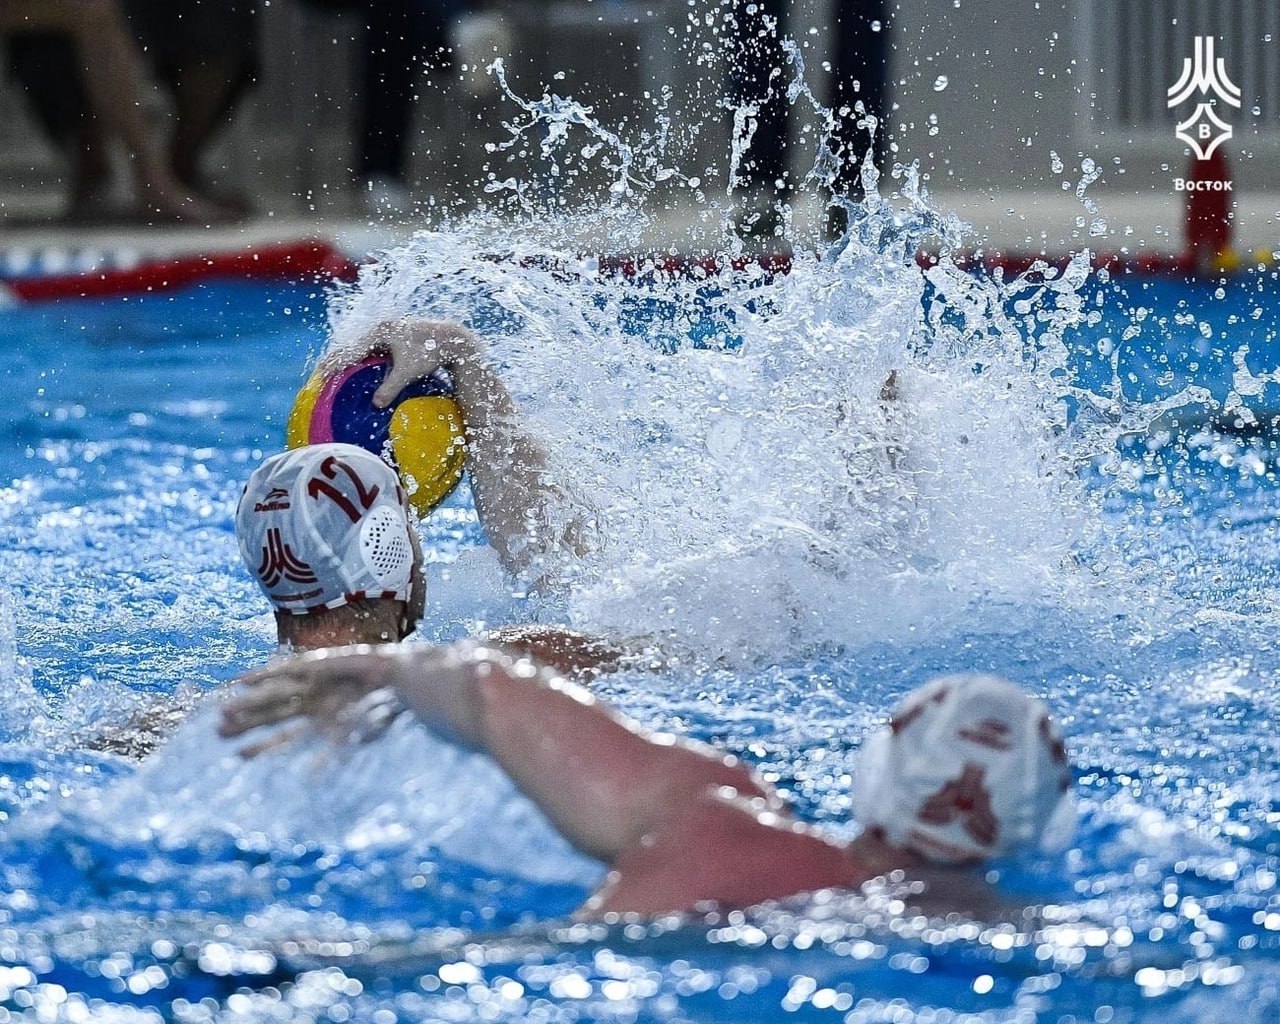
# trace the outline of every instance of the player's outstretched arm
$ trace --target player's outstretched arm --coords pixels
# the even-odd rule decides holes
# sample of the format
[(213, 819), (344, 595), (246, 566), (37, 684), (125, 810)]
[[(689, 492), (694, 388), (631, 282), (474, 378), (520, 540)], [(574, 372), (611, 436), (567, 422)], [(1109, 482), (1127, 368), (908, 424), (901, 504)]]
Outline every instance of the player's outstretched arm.
[(391, 356), (392, 366), (372, 400), (384, 408), (409, 384), (443, 368), (449, 373), (466, 429), (468, 464), (477, 510), (490, 541), (510, 573), (524, 573), (534, 568), (540, 576), (539, 559), (564, 542), (579, 548), (580, 538), (562, 536), (564, 530), (554, 526), (553, 507), (564, 504), (564, 495), (551, 478), (546, 450), (539, 440), (523, 428), (508, 390), (489, 364), (482, 344), (472, 331), (456, 323), (421, 320), (386, 321), (361, 338), (356, 345), (331, 354), (326, 361), (336, 367), (378, 351)]
[(382, 697), (391, 690), (426, 726), (451, 741), (490, 754), (577, 849), (610, 863), (653, 831), (672, 806), (690, 802), (709, 789), (728, 787), (743, 796), (763, 798), (769, 806), (778, 806), (772, 791), (736, 759), (703, 745), (646, 733), (583, 689), (526, 660), (518, 660), (472, 643), (433, 649), (411, 644), (392, 648), (339, 648), (298, 656), (244, 677), (241, 693), (224, 708), (221, 735), (238, 736), (256, 728), (309, 717), (322, 729), (346, 735), (364, 735), (359, 718), (386, 705)]

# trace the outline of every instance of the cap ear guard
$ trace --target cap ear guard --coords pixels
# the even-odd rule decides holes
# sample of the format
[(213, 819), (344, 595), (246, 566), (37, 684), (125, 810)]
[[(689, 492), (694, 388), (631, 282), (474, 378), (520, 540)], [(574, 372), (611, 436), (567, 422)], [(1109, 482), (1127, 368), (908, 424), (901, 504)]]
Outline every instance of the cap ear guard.
[(879, 827), (877, 823), (891, 815), (892, 809), (886, 806), (892, 795), (885, 792), (885, 778), (889, 770), (892, 753), (890, 745), (892, 734), (887, 727), (876, 731), (866, 738), (859, 753), (851, 796), (851, 801), (855, 817), (867, 827)]
[(408, 585), (412, 568), (413, 556), (408, 534), (408, 526), (403, 516), (396, 513), (391, 507), (385, 505), (375, 509), (366, 516), (360, 524), (359, 545), (365, 568), (387, 590), (399, 590)]

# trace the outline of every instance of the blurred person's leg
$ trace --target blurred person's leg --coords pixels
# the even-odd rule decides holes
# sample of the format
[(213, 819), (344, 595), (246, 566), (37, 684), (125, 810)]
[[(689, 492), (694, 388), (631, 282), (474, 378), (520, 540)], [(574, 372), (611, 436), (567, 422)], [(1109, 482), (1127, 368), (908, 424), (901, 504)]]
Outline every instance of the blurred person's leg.
[[(889, 26), (886, 0), (839, 0), (836, 6), (835, 50), (832, 59), (833, 75), (831, 106), (836, 115), (836, 127), (829, 144), (839, 160), (840, 170), (832, 184), (834, 196), (860, 200), (863, 195), (860, 173), (862, 160), (872, 142), (866, 128), (857, 126), (864, 116), (855, 109), (859, 101), (876, 120), (873, 160), (883, 172), (885, 165)], [(832, 225), (833, 229), (843, 229), (841, 223)]]
[(89, 103), (82, 84), (74, 47), (65, 33), (25, 33), (11, 37), (7, 46), (10, 71), (24, 92), (42, 130), (65, 154), (70, 164), (68, 214), (73, 217), (90, 214), (101, 208), (109, 193), (111, 184), (111, 165), (101, 124), (88, 115)]
[(362, 66), (360, 175), (366, 179), (382, 176), (401, 179), (407, 148), (406, 135), (411, 119), (414, 82), (417, 76), (412, 28), (414, 13), (414, 0), (372, 0), (365, 13), (367, 30)]
[(126, 0), (133, 28), (147, 50), (148, 57), (173, 97), (175, 124), (170, 146), (172, 168), (183, 183), (202, 191), (208, 191), (202, 161), (212, 137), (229, 122), (231, 114), (258, 72), (258, 33), (256, 5), (246, 0), (229, 0), (215, 5), (193, 0)]
[(365, 11), (367, 30), (362, 79), (359, 175), (371, 209), (384, 206), (389, 213), (407, 206), (408, 192), (406, 180), (409, 132), (423, 74), (443, 68), (447, 62), (447, 28), (462, 6), (459, 0), (370, 0)]
[(5, 0), (0, 5), (0, 32), (17, 33), (44, 30), (64, 31), (73, 41), (91, 105), (108, 130), (122, 139), (133, 156), (138, 188), (148, 205), (165, 216), (183, 219), (206, 220), (219, 218), (220, 210), (195, 197), (187, 196), (152, 139), (140, 98), (142, 93), (138, 49), (126, 31), (123, 15), (116, 0)]
[[(733, 13), (735, 36), (731, 43), (730, 98), (738, 106), (755, 106), (754, 131), (739, 160), (737, 191), (752, 200), (757, 209), (749, 213), (756, 223), (742, 222), (741, 227), (748, 234), (772, 234), (777, 224), (773, 201), (787, 194), (790, 188), (786, 86), (788, 69), (781, 43), (785, 30), (786, 3), (782, 0), (734, 0)], [(744, 146), (744, 137), (732, 140), (735, 147)]]

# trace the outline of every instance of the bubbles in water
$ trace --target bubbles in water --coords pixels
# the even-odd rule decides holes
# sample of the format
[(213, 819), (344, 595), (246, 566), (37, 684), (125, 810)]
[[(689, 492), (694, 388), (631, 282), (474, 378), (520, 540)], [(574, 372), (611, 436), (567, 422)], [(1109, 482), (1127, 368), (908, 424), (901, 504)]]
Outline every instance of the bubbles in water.
[(938, 75), (933, 84), (933, 91), (938, 92), (945, 91), (949, 85), (949, 78), (945, 75)]

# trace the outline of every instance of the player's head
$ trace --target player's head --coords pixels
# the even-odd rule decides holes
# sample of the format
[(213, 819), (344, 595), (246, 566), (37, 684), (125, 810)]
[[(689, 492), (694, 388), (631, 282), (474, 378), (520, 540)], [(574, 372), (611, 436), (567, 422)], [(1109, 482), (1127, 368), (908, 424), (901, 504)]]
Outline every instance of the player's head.
[(1070, 768), (1063, 743), (1044, 704), (1008, 681), (990, 675), (958, 675), (938, 679), (910, 693), (895, 709), (888, 727), (865, 741), (854, 782), (853, 803), (858, 820), (891, 842), (939, 862), (959, 862), (1008, 854), (1031, 847), (1063, 844), (1074, 823)]
[(250, 477), (236, 512), (236, 532), (241, 557), (276, 611), (282, 634), (295, 631), (288, 619), (323, 615), (344, 608), (387, 614), (394, 604), (399, 639), (411, 631), (421, 614), (425, 596), (420, 567), (420, 551), (403, 489), (394, 471), (380, 459), (359, 447), (343, 444), (322, 444), (289, 450), (266, 459)]

